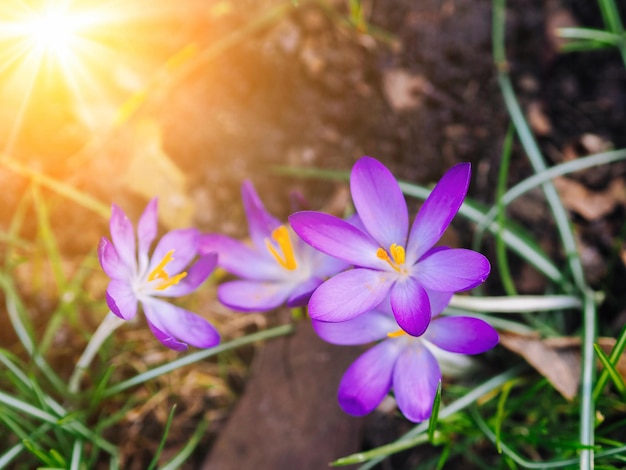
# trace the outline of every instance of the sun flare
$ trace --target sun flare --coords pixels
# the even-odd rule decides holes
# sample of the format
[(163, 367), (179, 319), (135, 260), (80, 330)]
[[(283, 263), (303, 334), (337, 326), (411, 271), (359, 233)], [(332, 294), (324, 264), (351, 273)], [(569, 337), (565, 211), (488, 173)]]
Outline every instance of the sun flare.
[(23, 33), (25, 39), (36, 53), (47, 53), (52, 54), (61, 59), (66, 58), (72, 51), (73, 46), (75, 46), (82, 27), (87, 26), (84, 21), (77, 15), (59, 8), (49, 8), (42, 11), (33, 13), (32, 17), (26, 19), (21, 23), (17, 23), (17, 29)]

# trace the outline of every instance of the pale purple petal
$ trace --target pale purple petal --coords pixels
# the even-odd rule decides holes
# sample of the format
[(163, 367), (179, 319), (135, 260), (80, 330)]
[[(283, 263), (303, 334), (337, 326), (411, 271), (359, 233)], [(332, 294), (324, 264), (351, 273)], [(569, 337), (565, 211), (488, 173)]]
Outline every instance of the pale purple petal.
[(114, 204), (112, 206), (112, 213), (110, 221), (110, 231), (113, 243), (122, 262), (129, 267), (130, 272), (137, 272), (137, 266), (135, 236), (134, 229), (129, 219), (120, 207)]
[(136, 315), (137, 309), (137, 298), (132, 288), (128, 282), (116, 280), (110, 281), (106, 291), (106, 301), (109, 308), (115, 315), (125, 320), (130, 320)]
[(405, 200), (396, 180), (391, 173), (382, 163), (370, 157), (363, 157), (357, 161), (352, 170), (350, 180), (351, 195), (357, 212), (363, 224), (369, 233), (383, 248), (388, 249), (393, 243), (405, 247), (408, 231), (408, 212)]
[(286, 303), (287, 307), (291, 308), (305, 306), (308, 302), (313, 292), (324, 280), (318, 277), (313, 277), (298, 283), (300, 284), (295, 285), (289, 296)]
[(177, 297), (189, 294), (198, 288), (210, 275), (214, 269), (217, 263), (217, 253), (210, 253), (200, 257), (187, 271), (187, 276), (185, 277), (177, 284), (155, 292), (155, 295), (158, 295), (168, 297)]
[(235, 310), (247, 312), (253, 312), (270, 310), (280, 306), (285, 303), (290, 294), (293, 289), (294, 285), (289, 283), (252, 281), (238, 280), (225, 283), (218, 287), (218, 299), (226, 306)]
[(98, 255), (100, 264), (104, 271), (110, 278), (118, 280), (128, 280), (133, 276), (128, 265), (121, 260), (113, 244), (103, 236), (98, 246)]
[(373, 270), (357, 268), (343, 272), (329, 279), (316, 289), (310, 299), (308, 308), (310, 317), (317, 320), (334, 322), (350, 320), (376, 307), (385, 297), (391, 288), (392, 282), (387, 273)]
[(432, 408), (438, 384), (441, 379), (441, 374), (439, 366), (433, 355), (421, 344), (413, 343), (404, 349), (397, 359), (393, 374), (393, 388), (398, 407), (408, 420), (415, 422), (420, 422), (429, 418), (432, 412)]
[(148, 270), (150, 273), (163, 260), (165, 256), (170, 250), (174, 250), (172, 254), (173, 259), (170, 263), (166, 265), (165, 270), (171, 277), (183, 271), (195, 257), (198, 253), (198, 247), (200, 234), (197, 229), (189, 228), (191, 229), (183, 229), (173, 230), (165, 234), (159, 241), (152, 255)]
[(416, 266), (415, 273), (418, 280), (428, 289), (450, 292), (457, 292), (473, 288), (485, 281), (490, 271), (490, 264), (486, 257), (479, 253), (468, 249), (447, 249), (437, 251), (422, 258)]
[(253, 280), (278, 280), (283, 279), (289, 274), (273, 257), (267, 250), (259, 251), (253, 249), (241, 242), (220, 234), (201, 235), (199, 253), (218, 252), (218, 265), (227, 271), (243, 278)]
[(471, 172), (471, 167), (469, 163), (460, 163), (451, 168), (440, 180), (424, 203), (417, 215), (410, 232), (406, 255), (407, 261), (412, 262), (416, 261), (437, 243), (458, 211), (464, 200), (469, 184)]
[(305, 242), (322, 252), (343, 260), (353, 265), (386, 271), (391, 269), (387, 264), (376, 256), (377, 251), (380, 247), (377, 242), (366, 234), (347, 222), (337, 217), (325, 213), (310, 211), (303, 211), (290, 215), (289, 220), (292, 228)]
[(158, 206), (157, 199), (153, 198), (147, 205), (140, 218), (137, 226), (138, 248), (139, 270), (141, 273), (147, 267), (149, 259), (149, 250), (158, 233), (158, 221), (157, 212)]
[(188, 346), (186, 343), (179, 341), (173, 337), (169, 334), (164, 332), (157, 328), (154, 324), (147, 320), (149, 326), (153, 334), (162, 344), (170, 349), (181, 352), (187, 350)]
[(356, 345), (365, 344), (386, 338), (387, 334), (397, 330), (397, 325), (392, 315), (375, 310), (371, 310), (351, 320), (344, 322), (323, 322), (312, 319), (312, 325), (317, 334), (325, 341), (333, 344), (342, 345)]
[(440, 317), (432, 321), (427, 331), (424, 336), (424, 338), (440, 348), (450, 352), (465, 354), (477, 354), (482, 353), (492, 348), (497, 345), (499, 338), (497, 331), (490, 325), (486, 322), (480, 319), (468, 317)]
[(220, 337), (217, 331), (207, 320), (196, 314), (164, 301), (151, 298), (142, 301), (145, 315), (149, 324), (165, 335), (173, 339), (160, 337), (155, 334), (160, 341), (167, 346), (177, 350), (177, 347), (173, 347), (169, 344), (179, 345), (182, 342), (200, 348), (209, 348), (219, 344)]
[(389, 391), (391, 386), (391, 380), (395, 362), (401, 350), (396, 341), (383, 341), (358, 357), (345, 373), (339, 385), (338, 398), (341, 408), (350, 415), (361, 416), (368, 414), (376, 408)]
[(271, 237), (272, 231), (281, 225), (280, 221), (267, 212), (254, 187), (250, 181), (245, 181), (242, 186), (242, 195), (244, 207), (247, 216), (250, 236), (254, 244), (260, 249), (265, 247), (265, 239)]
[(299, 259), (301, 258), (304, 264), (310, 267), (312, 275), (322, 278), (326, 278), (345, 270), (352, 266), (345, 261), (326, 254), (318, 250), (307, 244), (302, 240), (298, 238), (298, 243), (294, 248), (297, 254), (296, 255)]
[(428, 290), (427, 288), (427, 293), (429, 298), (431, 311), (431, 319), (440, 314), (449, 304), (451, 299), (454, 294), (453, 292), (447, 292)]
[(391, 289), (390, 301), (392, 310), (395, 318), (399, 326), (405, 331), (413, 336), (419, 336), (424, 333), (430, 321), (431, 315), (431, 308), (429, 298), (425, 289), (413, 278), (410, 277), (396, 282)]

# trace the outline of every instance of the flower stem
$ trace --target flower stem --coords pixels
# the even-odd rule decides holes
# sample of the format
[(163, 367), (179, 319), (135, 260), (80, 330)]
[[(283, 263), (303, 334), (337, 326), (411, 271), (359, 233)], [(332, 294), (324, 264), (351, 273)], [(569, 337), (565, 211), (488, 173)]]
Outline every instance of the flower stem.
[(69, 381), (69, 392), (73, 394), (77, 393), (80, 387), (80, 383), (85, 371), (88, 367), (104, 342), (111, 334), (115, 330), (122, 325), (125, 321), (109, 311), (108, 313), (91, 338), (76, 365)]

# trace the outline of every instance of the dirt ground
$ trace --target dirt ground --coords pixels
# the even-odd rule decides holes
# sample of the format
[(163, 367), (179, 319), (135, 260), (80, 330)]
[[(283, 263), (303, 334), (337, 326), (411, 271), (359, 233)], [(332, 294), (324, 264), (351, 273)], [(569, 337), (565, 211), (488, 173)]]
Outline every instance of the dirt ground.
[[(370, 30), (361, 32), (345, 22), (346, 2), (295, 2), (271, 18), (263, 17), (278, 2), (212, 2), (231, 6), (219, 14), (169, 20), (201, 45), (220, 43), (234, 31), (246, 31), (205, 57), (201, 53), (153, 87), (153, 91), (128, 121), (96, 139), (85, 138), (85, 128), (69, 110), (49, 104), (47, 116), (26, 129), (14, 148), (25, 164), (66, 181), (107, 204), (116, 201), (136, 217), (153, 186), (141, 183), (145, 149), (155, 145), (154, 154), (168, 156), (169, 164), (160, 159), (153, 167), (161, 194), (167, 227), (193, 222), (203, 230), (242, 237), (247, 233), (239, 193), (242, 179), (251, 178), (269, 210), (284, 218), (292, 209), (288, 194), (298, 190), (313, 209), (346, 201), (345, 184), (332, 181), (279, 175), (275, 167), (310, 168), (347, 171), (361, 155), (375, 156), (387, 165), (400, 179), (425, 184), (436, 181), (454, 162), (469, 161), (474, 166), (470, 196), (487, 204), (493, 203), (499, 162), (509, 120), (496, 79), (491, 53), (491, 1), (485, 0), (363, 1)], [(554, 27), (603, 25), (596, 3), (582, 0), (511, 0), (507, 7), (507, 51), (514, 88), (548, 163), (557, 163), (594, 153), (626, 147), (626, 68), (616, 50), (562, 54)], [(624, 248), (626, 197), (624, 161), (564, 178), (559, 187), (571, 212), (588, 279), (593, 287), (607, 291), (602, 314), (607, 318), (606, 327), (622, 324), (626, 316), (624, 260), (614, 261)], [(106, 223), (79, 206), (57, 204), (51, 207), (53, 225), (63, 254), (87, 253), (106, 230)], [(511, 206), (508, 214), (531, 231), (554, 258), (561, 259), (554, 228), (541, 194), (532, 192)], [(406, 423), (379, 413), (365, 423), (360, 443), (363, 448), (386, 444), (408, 428)], [(0, 168), (0, 204), (15, 208), (25, 180)], [(512, 263), (520, 293), (541, 293), (546, 285), (530, 268)], [(515, 145), (509, 186), (533, 173), (520, 146)], [(197, 456), (200, 463), (225, 420), (212, 424)], [(73, 146), (77, 151), (71, 159), (45, 160), (37, 156)], [(420, 460), (410, 453), (394, 463), (393, 469), (411, 468)], [(459, 244), (469, 244), (468, 229), (455, 232)], [(1, 212), (0, 224), (9, 223), (11, 210)], [(495, 275), (488, 291), (502, 292)], [(141, 459), (131, 458), (133, 468), (144, 468)], [(484, 251), (490, 257), (494, 250), (488, 243)]]

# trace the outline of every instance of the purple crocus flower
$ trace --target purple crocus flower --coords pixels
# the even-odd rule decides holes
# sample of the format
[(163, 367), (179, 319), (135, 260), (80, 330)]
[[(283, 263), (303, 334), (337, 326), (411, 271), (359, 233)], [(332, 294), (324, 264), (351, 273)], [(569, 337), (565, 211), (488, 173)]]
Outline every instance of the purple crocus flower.
[(103, 236), (98, 248), (99, 261), (104, 271), (111, 279), (106, 292), (106, 301), (112, 313), (127, 321), (135, 317), (140, 302), (150, 328), (157, 339), (167, 347), (179, 351), (187, 349), (187, 343), (200, 348), (209, 348), (219, 343), (220, 338), (215, 328), (205, 319), (193, 313), (162, 300), (157, 297), (176, 297), (188, 294), (198, 288), (215, 268), (217, 255), (213, 253), (201, 255), (194, 264), (189, 265), (199, 254), (200, 233), (195, 229), (173, 230), (163, 236), (150, 257), (149, 250), (157, 235), (157, 199), (149, 202), (138, 223), (136, 236), (131, 222), (121, 208), (113, 204), (110, 225), (111, 241)]
[[(470, 317), (453, 316), (435, 316), (421, 337), (411, 336), (399, 327), (386, 301), (380, 307), (346, 322), (324, 322), (313, 320), (313, 326), (318, 335), (327, 342), (342, 345), (357, 345), (383, 340), (357, 358), (345, 373), (339, 385), (338, 398), (340, 406), (346, 413), (356, 416), (362, 416), (374, 410), (388, 393), (393, 388), (398, 407), (407, 418), (414, 422), (420, 422), (429, 418), (441, 374), (440, 367), (435, 357), (440, 350), (463, 354), (479, 354), (492, 348), (500, 341), (496, 330), (483, 320)], [(439, 292), (430, 296), (432, 313), (437, 315), (447, 304), (452, 294)]]
[(470, 163), (460, 163), (446, 173), (423, 204), (409, 232), (409, 218), (405, 200), (396, 180), (386, 167), (371, 157), (361, 157), (353, 167), (350, 180), (352, 198), (363, 228), (359, 228), (339, 218), (319, 212), (303, 211), (292, 215), (289, 220), (294, 231), (305, 241), (320, 251), (343, 260), (357, 268), (340, 273), (322, 284), (313, 294), (308, 305), (311, 318), (330, 322), (347, 321), (373, 309), (389, 295), (394, 317), (402, 329), (413, 336), (419, 336), (427, 329), (431, 316), (429, 292), (457, 292), (473, 288), (485, 280), (490, 270), (490, 264), (483, 255), (472, 250), (434, 247), (441, 237), (460, 207), (465, 197), (470, 179)]
[(289, 308), (306, 305), (312, 292), (328, 277), (348, 267), (347, 263), (324, 254), (312, 248), (297, 237), (287, 224), (283, 224), (266, 211), (251, 182), (247, 181), (242, 186), (242, 194), (245, 211), (247, 216), (252, 246), (220, 234), (210, 234), (202, 236), (201, 245), (201, 252), (218, 252), (218, 266), (244, 279), (223, 283), (218, 287), (218, 297), (221, 302), (232, 309), (246, 312), (270, 310), (286, 303)]

